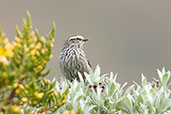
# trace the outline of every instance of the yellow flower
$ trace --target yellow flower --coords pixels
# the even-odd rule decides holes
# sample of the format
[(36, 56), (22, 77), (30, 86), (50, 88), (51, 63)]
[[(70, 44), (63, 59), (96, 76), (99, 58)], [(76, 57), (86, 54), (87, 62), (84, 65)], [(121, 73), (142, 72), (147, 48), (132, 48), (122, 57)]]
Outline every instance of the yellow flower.
[(60, 97), (61, 93), (59, 91), (57, 94), (57, 97)]
[(59, 101), (58, 106), (62, 106), (62, 103), (60, 102)]
[(39, 102), (35, 100), (34, 99), (33, 104), (37, 104)]
[(60, 103), (65, 104), (67, 101), (65, 99)]
[(5, 49), (9, 50), (13, 50), (14, 46), (14, 45), (8, 42), (8, 43), (5, 44)]
[(22, 89), (24, 89), (24, 86), (20, 84), (19, 83), (19, 88)]
[(17, 95), (21, 92), (17, 89), (16, 88), (15, 92)]
[(36, 84), (35, 89), (38, 90), (39, 88), (38, 84), (37, 86)]
[(19, 48), (22, 46), (18, 43), (16, 43), (16, 47)]
[(28, 100), (26, 97), (23, 97), (21, 100), (21, 101), (26, 103)]
[(37, 52), (37, 51), (38, 50), (34, 49), (30, 52), (33, 57)]
[(51, 95), (53, 96), (57, 96), (57, 93), (54, 91), (52, 91)]
[(28, 94), (28, 91), (26, 90), (23, 91), (25, 92), (23, 93)]
[(38, 65), (37, 68), (37, 70), (42, 70), (44, 68), (40, 65)]
[(47, 62), (48, 61), (44, 60), (43, 59), (42, 64), (46, 64)]
[(29, 37), (28, 42), (31, 43), (32, 41), (32, 37)]
[(14, 83), (13, 87), (16, 88), (18, 85), (18, 83)]
[(38, 56), (40, 56), (40, 54), (38, 50), (36, 54)]
[(20, 107), (16, 105), (14, 105), (12, 109), (13, 112), (16, 113), (20, 113)]
[(41, 51), (42, 54), (45, 54), (46, 50), (44, 47)]
[(44, 95), (43, 91), (42, 93), (36, 93), (35, 96), (39, 99), (43, 97)]
[(55, 45), (51, 44), (50, 47), (53, 47)]
[(14, 54), (12, 50), (8, 50), (5, 52), (5, 56), (11, 58), (12, 58)]
[(42, 46), (43, 45), (39, 42), (39, 44), (38, 42), (35, 48), (37, 49), (40, 49)]
[(36, 43), (38, 39), (37, 37), (34, 37), (34, 43)]
[(0, 56), (5, 56), (5, 49), (1, 47), (0, 48)]
[(63, 111), (63, 114), (69, 114), (69, 111), (67, 109), (64, 113)]
[(32, 31), (29, 36), (31, 38), (33, 38), (34, 34), (34, 31)]
[(66, 94), (64, 92), (63, 97), (66, 98)]
[(8, 106), (7, 105), (3, 105), (1, 108), (4, 110), (7, 110), (8, 108)]
[(17, 37), (15, 37), (16, 42), (20, 42), (22, 40)]
[(44, 37), (40, 37), (40, 40), (43, 44), (45, 42), (45, 38)]
[(31, 49), (35, 47), (35, 44), (33, 42), (30, 46)]
[(33, 56), (31, 56), (31, 60), (34, 60), (36, 58)]

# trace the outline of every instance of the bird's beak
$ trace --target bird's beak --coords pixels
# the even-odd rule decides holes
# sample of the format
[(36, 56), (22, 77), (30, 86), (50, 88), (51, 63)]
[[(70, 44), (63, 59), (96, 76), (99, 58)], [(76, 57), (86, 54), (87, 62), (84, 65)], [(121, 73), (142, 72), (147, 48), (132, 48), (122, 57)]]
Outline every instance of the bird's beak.
[(84, 42), (88, 41), (88, 38), (84, 38), (83, 40)]

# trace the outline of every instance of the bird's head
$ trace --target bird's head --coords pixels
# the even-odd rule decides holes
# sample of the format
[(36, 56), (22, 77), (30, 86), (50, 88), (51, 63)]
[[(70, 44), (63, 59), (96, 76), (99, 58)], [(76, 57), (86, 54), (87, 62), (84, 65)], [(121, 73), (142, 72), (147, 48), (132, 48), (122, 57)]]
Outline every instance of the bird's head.
[(83, 36), (78, 35), (74, 35), (74, 36), (69, 37), (67, 41), (70, 45), (71, 46), (73, 46), (82, 47), (85, 42), (89, 40), (88, 39), (83, 37)]

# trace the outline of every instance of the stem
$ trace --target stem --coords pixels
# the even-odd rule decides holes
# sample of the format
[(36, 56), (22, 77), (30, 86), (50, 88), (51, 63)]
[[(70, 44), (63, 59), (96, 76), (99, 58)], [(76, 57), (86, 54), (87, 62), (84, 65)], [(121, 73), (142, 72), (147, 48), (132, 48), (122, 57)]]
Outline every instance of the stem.
[(10, 102), (15, 96), (15, 90), (17, 89), (13, 89), (11, 92), (10, 96), (8, 98), (8, 103), (6, 104), (10, 104), (12, 102)]

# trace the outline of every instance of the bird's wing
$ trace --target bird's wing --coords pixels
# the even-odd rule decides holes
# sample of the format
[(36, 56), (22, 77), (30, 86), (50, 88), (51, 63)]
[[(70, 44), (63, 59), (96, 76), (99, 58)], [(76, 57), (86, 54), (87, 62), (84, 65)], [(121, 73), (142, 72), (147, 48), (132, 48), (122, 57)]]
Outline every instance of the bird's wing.
[(90, 61), (89, 60), (87, 56), (86, 57), (87, 61), (89, 66), (91, 67)]

